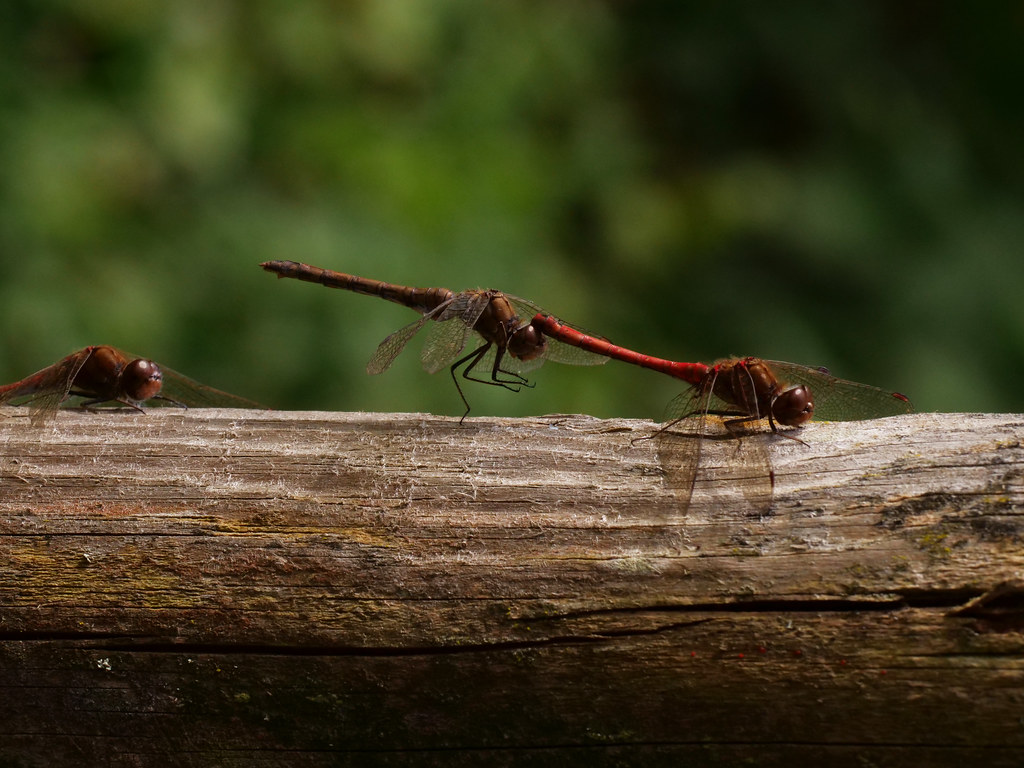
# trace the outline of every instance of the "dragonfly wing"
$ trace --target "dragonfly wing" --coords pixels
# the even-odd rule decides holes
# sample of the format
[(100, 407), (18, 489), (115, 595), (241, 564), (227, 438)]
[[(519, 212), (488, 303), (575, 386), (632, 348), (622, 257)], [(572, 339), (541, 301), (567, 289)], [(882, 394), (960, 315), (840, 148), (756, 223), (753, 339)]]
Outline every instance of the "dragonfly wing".
[[(529, 361), (530, 365), (516, 370), (525, 371), (538, 367), (543, 361), (548, 360), (562, 364), (581, 365), (599, 365), (607, 363), (609, 358), (557, 340), (546, 335), (546, 350), (539, 360)], [(537, 313), (549, 314), (531, 301), (522, 298), (505, 294), (520, 319), (521, 327), (528, 325)], [(591, 334), (575, 326), (571, 326), (581, 332), (599, 339), (605, 338), (595, 334)]]
[(36, 427), (51, 421), (56, 415), (61, 403), (68, 398), (74, 379), (93, 352), (94, 347), (88, 347), (64, 358), (56, 363), (23, 380), (18, 386), (0, 396), (0, 403), (27, 396), (31, 423)]
[(566, 344), (548, 337), (545, 340), (548, 346), (543, 358), (560, 364), (583, 365), (603, 365), (608, 361), (608, 357), (587, 351), (575, 346)]
[(763, 421), (752, 424), (739, 424), (730, 421), (727, 408), (720, 411), (721, 401), (717, 398), (688, 391), (675, 398), (668, 407), (666, 424), (655, 436), (660, 460), (666, 472), (666, 484), (675, 495), (684, 513), (689, 509), (698, 486), (702, 489), (701, 496), (712, 494), (716, 508), (728, 510), (745, 516), (766, 514), (770, 509), (774, 486), (774, 478), (767, 451), (767, 441), (772, 435), (764, 433)]
[[(523, 360), (507, 354), (502, 357), (501, 367), (503, 371), (519, 375), (523, 375), (539, 368), (546, 360), (546, 354), (529, 360)], [(480, 366), (490, 368), (492, 365), (492, 354), (489, 354), (481, 361)]]
[(782, 384), (802, 384), (809, 387), (814, 401), (814, 420), (854, 421), (906, 414), (914, 411), (912, 404), (901, 394), (887, 391), (868, 385), (840, 379), (823, 370), (777, 361), (765, 361)]
[(705, 425), (706, 412), (700, 409), (692, 390), (687, 390), (673, 399), (666, 409), (664, 425), (654, 435), (661, 464), (665, 471), (666, 484), (676, 496), (684, 513), (689, 506), (694, 490), (699, 465)]
[(374, 375), (382, 373), (388, 369), (407, 344), (431, 319), (431, 313), (423, 316), (417, 320), (391, 334), (382, 341), (368, 363), (367, 368), (368, 373)]
[(387, 370), (412, 338), (430, 322), (447, 318), (449, 309), (459, 295), (443, 302), (433, 309), (425, 313), (417, 320), (391, 334), (382, 341), (367, 365), (367, 373), (372, 374), (379, 374)]
[[(163, 380), (159, 398), (147, 401), (148, 406), (159, 405), (181, 405), (204, 408), (228, 408), (263, 409), (262, 405), (250, 400), (206, 386), (161, 365)], [(131, 360), (136, 358), (129, 356)]]
[(436, 322), (428, 331), (428, 335), (421, 356), (424, 369), (430, 373), (435, 373), (450, 365), (464, 350), (476, 324), (487, 307), (490, 297), (485, 291), (466, 291), (457, 294), (437, 312), (432, 314)]

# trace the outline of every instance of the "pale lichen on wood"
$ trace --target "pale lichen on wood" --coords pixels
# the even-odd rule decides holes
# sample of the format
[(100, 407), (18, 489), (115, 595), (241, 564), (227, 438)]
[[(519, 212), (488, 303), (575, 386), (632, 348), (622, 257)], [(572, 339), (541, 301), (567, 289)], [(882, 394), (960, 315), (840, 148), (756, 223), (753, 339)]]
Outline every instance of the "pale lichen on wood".
[[(564, 761), (770, 759), (923, 757), (949, 765), (983, 755), (988, 764), (1018, 760), (1024, 739), (1018, 716), (1024, 697), (1024, 519), (1024, 417), (923, 414), (869, 422), (812, 424), (800, 431), (801, 442), (771, 435), (708, 443), (692, 500), (672, 461), (681, 448), (663, 440), (636, 440), (657, 429), (651, 422), (568, 417), (457, 420), (423, 415), (155, 409), (145, 413), (61, 413), (52, 429), (32, 429), (21, 409), (0, 412), (0, 674), (0, 755), (34, 765), (33, 755), (102, 756), (190, 751), (198, 762), (283, 750), (309, 761), (356, 750), (426, 756), (441, 748), (473, 760), (544, 755)], [(772, 461), (774, 492), (762, 508), (751, 502), (752, 464), (732, 460), (754, 442)]]

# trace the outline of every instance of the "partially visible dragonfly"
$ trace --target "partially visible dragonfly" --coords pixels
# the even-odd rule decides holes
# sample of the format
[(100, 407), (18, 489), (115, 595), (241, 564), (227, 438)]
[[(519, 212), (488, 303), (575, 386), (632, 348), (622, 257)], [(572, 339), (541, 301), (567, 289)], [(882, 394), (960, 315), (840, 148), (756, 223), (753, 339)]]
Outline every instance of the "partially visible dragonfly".
[(88, 409), (104, 403), (116, 403), (142, 412), (142, 405), (164, 403), (177, 406), (259, 408), (257, 403), (203, 385), (147, 359), (128, 354), (110, 346), (100, 345), (84, 348), (17, 382), (0, 386), (0, 405), (13, 402), (29, 405), (33, 424), (40, 424), (53, 419), (62, 403), (72, 397), (84, 398), (81, 407)]
[[(657, 371), (687, 382), (691, 386), (669, 404), (665, 424), (656, 435), (664, 435), (676, 424), (687, 419), (693, 419), (693, 430), (686, 435), (692, 438), (679, 457), (682, 485), (688, 505), (695, 484), (703, 439), (710, 437), (738, 437), (757, 430), (756, 424), (766, 420), (770, 431), (792, 437), (779, 427), (799, 427), (814, 418), (841, 421), (861, 420), (911, 413), (914, 408), (906, 396), (834, 377), (824, 368), (814, 369), (799, 365), (750, 357), (725, 360), (712, 365), (671, 361), (642, 354), (583, 333), (544, 313), (533, 317), (532, 326), (552, 338), (607, 357)], [(767, 481), (767, 495), (763, 491), (753, 494), (770, 497), (775, 478), (770, 468), (757, 470)], [(715, 436), (710, 425), (711, 418), (721, 419), (722, 429)], [(768, 462), (765, 456), (757, 458), (760, 463)]]
[[(528, 300), (494, 290), (468, 290), (457, 293), (445, 288), (416, 288), (369, 279), (291, 261), (271, 261), (261, 264), (262, 268), (277, 275), (382, 298), (415, 309), (422, 317), (388, 336), (378, 347), (367, 365), (367, 373), (378, 374), (386, 371), (411, 339), (433, 320), (420, 357), (426, 372), (434, 373), (447, 366), (465, 407), (464, 420), (471, 408), (455, 375), (460, 368), (463, 379), (502, 387), (514, 391), (530, 384), (523, 374), (549, 360), (565, 364), (592, 365), (606, 363), (606, 357), (548, 339), (526, 319), (543, 311)], [(489, 379), (472, 376), (472, 372), (493, 348)], [(482, 344), (463, 354), (474, 332), (483, 338)]]

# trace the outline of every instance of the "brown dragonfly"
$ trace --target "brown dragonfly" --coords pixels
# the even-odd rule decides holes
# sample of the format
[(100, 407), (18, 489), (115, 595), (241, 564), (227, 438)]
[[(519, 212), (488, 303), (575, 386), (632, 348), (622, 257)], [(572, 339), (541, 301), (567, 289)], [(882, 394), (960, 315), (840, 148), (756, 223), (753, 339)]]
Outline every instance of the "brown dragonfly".
[(0, 405), (8, 403), (29, 405), (33, 424), (40, 424), (52, 419), (63, 402), (74, 397), (85, 399), (79, 406), (88, 409), (104, 403), (116, 403), (142, 412), (144, 404), (165, 404), (179, 406), (250, 408), (261, 408), (257, 403), (203, 385), (147, 359), (128, 354), (110, 346), (100, 345), (86, 347), (19, 381), (0, 387)]
[[(419, 319), (391, 334), (380, 344), (367, 365), (367, 373), (378, 374), (387, 370), (411, 339), (431, 323), (421, 355), (423, 366), (429, 374), (448, 367), (465, 408), (463, 420), (471, 409), (456, 375), (461, 367), (461, 378), (517, 391), (523, 386), (532, 386), (523, 374), (548, 360), (573, 365), (597, 365), (606, 362), (606, 357), (546, 337), (529, 319), (541, 311), (532, 302), (495, 290), (468, 290), (457, 293), (445, 288), (416, 288), (379, 281), (290, 261), (271, 261), (261, 264), (262, 268), (283, 278), (291, 278), (382, 298), (411, 308), (422, 314)], [(489, 354), (489, 378), (474, 376), (473, 372)], [(465, 352), (474, 333), (484, 342)]]

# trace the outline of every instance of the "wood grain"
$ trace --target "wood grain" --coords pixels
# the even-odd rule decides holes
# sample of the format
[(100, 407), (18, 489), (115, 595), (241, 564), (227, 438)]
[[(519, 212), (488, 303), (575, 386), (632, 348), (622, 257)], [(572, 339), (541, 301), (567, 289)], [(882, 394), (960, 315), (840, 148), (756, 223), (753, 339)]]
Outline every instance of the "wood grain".
[[(692, 500), (678, 462), (687, 438), (639, 440), (656, 429), (650, 422), (559, 416), (531, 419), (449, 419), (420, 415), (154, 409), (147, 413), (61, 413), (54, 428), (32, 429), (23, 410), (5, 408), (0, 416), (0, 764), (190, 765), (489, 764), (719, 764), (749, 759), (767, 766), (826, 760), (835, 765), (1020, 764), (1024, 751), (1024, 452), (1022, 415), (923, 414), (869, 422), (811, 424), (794, 440), (768, 435), (738, 441), (708, 441)], [(760, 464), (767, 456), (774, 473), (774, 489)]]

